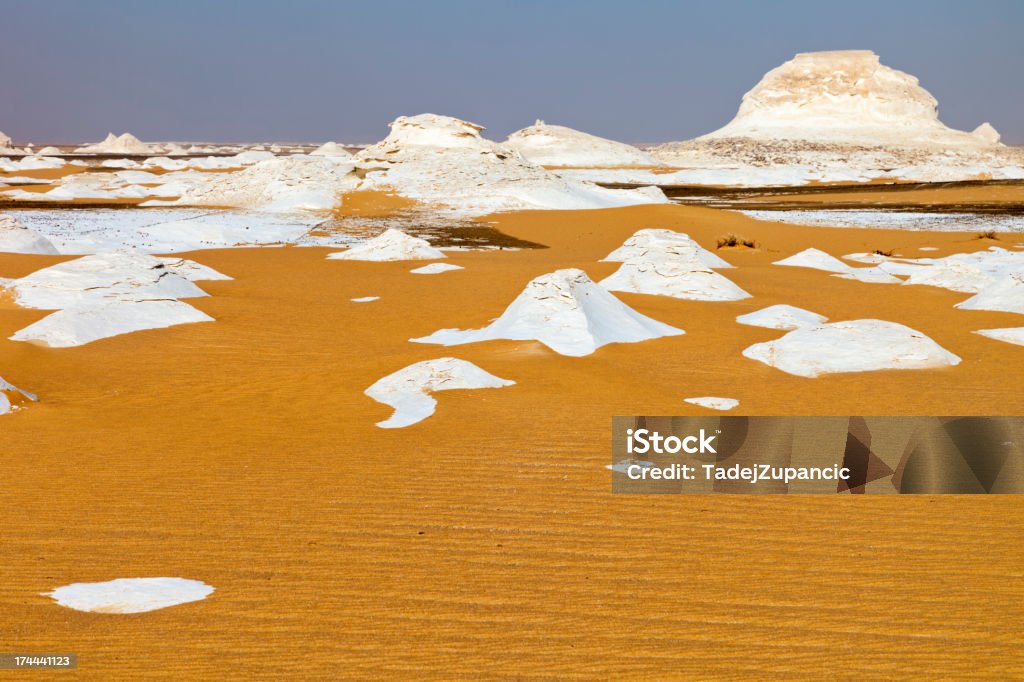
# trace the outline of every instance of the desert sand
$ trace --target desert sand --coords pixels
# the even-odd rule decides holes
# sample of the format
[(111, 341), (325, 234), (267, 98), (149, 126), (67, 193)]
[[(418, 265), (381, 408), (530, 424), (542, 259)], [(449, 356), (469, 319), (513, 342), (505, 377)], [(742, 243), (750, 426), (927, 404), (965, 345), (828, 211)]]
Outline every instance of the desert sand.
[[(850, 497), (634, 496), (610, 494), (608, 432), (613, 414), (711, 414), (686, 397), (727, 396), (740, 401), (744, 415), (1024, 414), (1024, 358), (1021, 347), (980, 336), (972, 330), (1019, 326), (1018, 314), (953, 309), (969, 295), (927, 286), (892, 286), (840, 279), (818, 270), (770, 265), (811, 246), (835, 256), (878, 249), (914, 257), (975, 251), (1024, 240), (1010, 233), (995, 241), (964, 233), (806, 227), (756, 221), (735, 212), (690, 206), (660, 205), (596, 210), (519, 212), (486, 218), (506, 235), (548, 246), (542, 249), (447, 252), (457, 270), (429, 279), (408, 272), (416, 263), (331, 261), (325, 248), (222, 249), (182, 254), (235, 279), (202, 283), (209, 296), (188, 301), (217, 321), (132, 333), (65, 350), (0, 341), (3, 378), (40, 395), (42, 401), (1, 419), (5, 466), (4, 590), (0, 605), (6, 650), (75, 650), (80, 672), (94, 678), (418, 677), (428, 668), (450, 677), (699, 678), (869, 676), (912, 670), (918, 677), (1023, 676), (1020, 573), (1024, 511), (1013, 496)], [(754, 298), (716, 303), (625, 293), (615, 295), (642, 315), (685, 330), (685, 335), (605, 346), (584, 357), (563, 357), (534, 341), (491, 341), (447, 348), (408, 342), (443, 327), (480, 328), (500, 314), (531, 278), (562, 268), (580, 268), (598, 282), (621, 265), (600, 261), (642, 227), (680, 230), (736, 267), (720, 271)], [(837, 320), (876, 318), (908, 324), (964, 359), (953, 368), (796, 377), (741, 356), (742, 349), (785, 333), (736, 323), (736, 316), (785, 303)], [(438, 393), (436, 414), (409, 428), (377, 428), (393, 411), (362, 393), (375, 381), (412, 363), (446, 356), (463, 359), (515, 385)], [(137, 576), (184, 576), (217, 587), (205, 601), (144, 614), (108, 616), (57, 608), (43, 593), (65, 584)], [(2, 254), (0, 276), (20, 277), (70, 257)], [(0, 303), (0, 339), (47, 314)], [(756, 248), (714, 248), (729, 232), (755, 242)], [(364, 195), (360, 211), (388, 213)]]

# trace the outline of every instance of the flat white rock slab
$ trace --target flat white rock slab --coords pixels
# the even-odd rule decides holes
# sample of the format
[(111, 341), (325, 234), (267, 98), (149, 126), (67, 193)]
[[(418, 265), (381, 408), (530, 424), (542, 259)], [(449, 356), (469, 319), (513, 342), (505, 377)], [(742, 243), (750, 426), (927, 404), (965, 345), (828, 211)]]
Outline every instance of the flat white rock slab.
[(881, 320), (865, 319), (826, 324), (796, 329), (777, 340), (753, 345), (743, 351), (743, 355), (797, 376), (814, 377), (828, 373), (858, 372), (891, 369), (921, 369), (958, 365), (960, 358), (946, 350), (922, 333), (900, 324)]
[(375, 296), (369, 296), (365, 297), (361, 297), (349, 299), (353, 302), (360, 303), (372, 302), (377, 300), (381, 297)]
[(57, 588), (42, 596), (49, 596), (60, 605), (74, 610), (97, 613), (124, 614), (147, 612), (204, 599), (214, 591), (213, 587), (200, 581), (178, 578), (159, 577), (155, 578), (122, 578), (104, 582), (88, 583), (75, 583)]
[(329, 254), (326, 258), (336, 260), (387, 261), (420, 260), (429, 260), (446, 258), (444, 253), (430, 245), (426, 240), (414, 237), (392, 227), (380, 235), (351, 248), (346, 251)]
[(827, 317), (797, 307), (784, 304), (776, 304), (754, 312), (738, 316), (735, 320), (741, 324), (772, 329), (790, 330), (808, 326), (816, 326), (827, 322)]
[(605, 344), (636, 342), (664, 336), (681, 335), (684, 331), (639, 314), (592, 280), (580, 269), (565, 269), (542, 275), (532, 280), (499, 318), (486, 327), (474, 330), (443, 329), (429, 336), (410, 340), (419, 343), (434, 343), (446, 346), (500, 339), (539, 341), (559, 354), (570, 356), (586, 356)]
[(79, 346), (101, 339), (141, 330), (163, 328), (182, 324), (215, 321), (211, 317), (186, 303), (175, 300), (151, 300), (147, 301), (122, 301), (76, 306), (55, 312), (16, 332), (10, 340), (32, 342), (54, 348)]
[(389, 419), (376, 423), (380, 428), (402, 428), (419, 422), (433, 414), (436, 408), (436, 401), (430, 394), (438, 391), (459, 389), (497, 388), (512, 385), (516, 382), (492, 375), (474, 364), (457, 358), (446, 357), (416, 363), (408, 366), (379, 380), (365, 390), (365, 394), (377, 401), (395, 408), (395, 412)]
[(463, 267), (457, 265), (445, 263), (432, 263), (409, 271), (412, 273), (417, 274), (438, 274), (450, 271), (463, 269)]
[(16, 302), (25, 307), (45, 309), (59, 309), (82, 305), (109, 302), (114, 300), (125, 301), (202, 297), (208, 295), (185, 276), (178, 274), (183, 268), (173, 269), (159, 259), (148, 255), (118, 252), (97, 254), (62, 263), (36, 271), (14, 282), (10, 287), (14, 291)]
[(718, 397), (707, 396), (707, 397), (684, 398), (684, 402), (715, 410), (726, 411), (733, 409), (739, 405), (739, 401), (735, 399)]
[(991, 338), (1003, 341), (1009, 343), (1024, 346), (1024, 327), (1018, 327), (1016, 328), (1007, 328), (978, 330), (975, 333)]

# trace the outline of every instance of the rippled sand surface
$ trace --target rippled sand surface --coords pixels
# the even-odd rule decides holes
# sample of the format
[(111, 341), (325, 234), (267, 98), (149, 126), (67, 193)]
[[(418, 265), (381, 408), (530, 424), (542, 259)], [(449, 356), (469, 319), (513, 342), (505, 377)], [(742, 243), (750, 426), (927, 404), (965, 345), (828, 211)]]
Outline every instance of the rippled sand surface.
[[(1023, 349), (970, 333), (976, 329), (1020, 325), (1018, 315), (952, 309), (965, 295), (928, 287), (867, 284), (769, 264), (812, 245), (835, 255), (883, 248), (915, 258), (989, 247), (971, 234), (793, 227), (706, 208), (663, 206), (596, 211), (523, 213), (501, 217), (495, 226), (506, 234), (551, 248), (450, 254), (464, 270), (427, 278), (407, 273), (421, 263), (327, 262), (325, 248), (202, 251), (190, 256), (235, 278), (201, 285), (213, 296), (189, 301), (218, 322), (137, 333), (60, 351), (7, 341), (6, 336), (46, 314), (0, 303), (0, 371), (7, 380), (39, 394), (43, 401), (0, 420), (3, 461), (0, 650), (77, 652), (80, 675), (91, 679), (575, 678), (604, 679), (880, 677), (1005, 679), (1024, 675), (1024, 539), (1020, 498), (890, 497), (611, 496), (610, 419), (617, 414), (707, 414), (682, 399), (696, 394), (738, 397), (744, 414), (1023, 414)], [(532, 277), (562, 267), (583, 267), (596, 281), (619, 266), (596, 262), (643, 226), (685, 230), (708, 248), (729, 231), (758, 242), (759, 248), (718, 251), (739, 268), (722, 272), (755, 297), (735, 303), (704, 303), (621, 293), (637, 311), (686, 330), (687, 335), (606, 348), (584, 358), (564, 358), (533, 342), (498, 341), (447, 349), (407, 342), (443, 327), (479, 327), (498, 315)], [(873, 317), (907, 323), (965, 359), (952, 369), (798, 378), (741, 357), (742, 348), (780, 333), (735, 323), (735, 316), (777, 303), (795, 304), (837, 320)], [(436, 415), (408, 429), (382, 430), (373, 426), (391, 412), (361, 392), (379, 378), (413, 362), (453, 354), (517, 384), (501, 390), (442, 392)], [(218, 588), (208, 600), (150, 613), (118, 616), (64, 610), (38, 594), (70, 582), (167, 575), (198, 579)], [(2, 255), (0, 276), (21, 276), (59, 258)]]

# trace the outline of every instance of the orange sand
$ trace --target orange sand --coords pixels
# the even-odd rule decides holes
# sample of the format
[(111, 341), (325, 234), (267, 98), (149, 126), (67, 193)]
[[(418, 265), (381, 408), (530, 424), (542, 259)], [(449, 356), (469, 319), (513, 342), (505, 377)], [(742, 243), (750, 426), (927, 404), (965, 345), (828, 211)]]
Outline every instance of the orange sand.
[[(739, 398), (743, 414), (1024, 414), (1024, 349), (970, 333), (975, 329), (1021, 324), (1018, 315), (952, 309), (965, 295), (932, 288), (866, 284), (767, 264), (812, 245), (834, 254), (890, 248), (906, 255), (938, 255), (987, 246), (967, 235), (792, 227), (709, 209), (663, 206), (596, 211), (523, 213), (497, 218), (498, 229), (551, 249), (455, 253), (448, 260), (466, 269), (432, 277), (407, 274), (417, 263), (327, 262), (324, 249), (246, 249), (198, 252), (192, 257), (237, 279), (201, 284), (213, 297), (190, 301), (218, 321), (131, 334), (67, 350), (0, 341), (0, 376), (41, 395), (43, 402), (0, 420), (5, 456), (0, 650), (76, 651), (81, 675), (93, 679), (144, 677), (180, 679), (623, 678), (1018, 677), (1024, 675), (1023, 508), (1018, 498), (611, 496), (609, 421), (614, 414), (706, 414), (681, 399), (705, 394)], [(597, 261), (642, 226), (680, 228), (708, 247), (728, 231), (756, 240), (761, 249), (722, 252), (738, 269), (722, 272), (755, 296), (737, 303), (706, 303), (621, 294), (638, 311), (687, 330), (684, 336), (606, 347), (585, 358), (564, 358), (535, 343), (503, 341), (448, 348), (406, 342), (442, 327), (480, 327), (501, 312), (531, 277), (561, 267), (583, 267), (596, 280), (618, 267)], [(957, 368), (798, 378), (741, 357), (742, 348), (781, 333), (735, 324), (735, 316), (781, 301), (840, 319), (875, 317), (910, 324), (965, 359)], [(384, 431), (373, 426), (391, 411), (361, 393), (377, 379), (410, 363), (448, 354), (464, 358), (518, 385), (498, 390), (444, 392), (435, 416), (410, 428)], [(218, 588), (208, 600), (151, 613), (117, 617), (64, 610), (37, 594), (68, 582), (162, 575), (200, 579)], [(0, 276), (19, 276), (60, 258), (0, 255)], [(0, 339), (46, 314), (40, 311), (0, 308)], [(356, 305), (349, 298), (376, 295), (382, 300)]]

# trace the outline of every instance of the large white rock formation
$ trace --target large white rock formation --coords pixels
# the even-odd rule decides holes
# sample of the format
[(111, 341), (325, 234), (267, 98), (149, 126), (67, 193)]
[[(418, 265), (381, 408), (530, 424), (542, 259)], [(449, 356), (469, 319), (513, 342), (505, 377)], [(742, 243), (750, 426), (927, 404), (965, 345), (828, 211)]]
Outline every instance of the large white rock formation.
[(475, 330), (443, 329), (429, 336), (410, 340), (421, 343), (434, 343), (448, 346), (496, 339), (537, 340), (563, 356), (586, 356), (605, 344), (636, 342), (664, 336), (681, 335), (683, 331), (640, 314), (624, 304), (578, 269), (565, 269), (539, 276), (528, 283), (524, 290), (493, 323), (483, 328)]
[(474, 364), (460, 359), (446, 357), (412, 364), (377, 381), (366, 390), (365, 394), (377, 401), (392, 407), (396, 410), (389, 419), (376, 423), (380, 428), (402, 428), (421, 421), (434, 413), (437, 401), (429, 394), (439, 391), (458, 389), (498, 388), (512, 385), (516, 382), (492, 375)]
[(649, 154), (631, 145), (603, 138), (562, 126), (550, 125), (539, 119), (534, 125), (512, 133), (504, 143), (506, 147), (517, 151), (529, 161), (546, 166), (581, 167), (655, 166), (662, 164)]
[(537, 209), (569, 209), (602, 208), (647, 203), (666, 203), (668, 199), (656, 188), (641, 190), (614, 190), (602, 188), (590, 183), (565, 179), (527, 160), (519, 153), (480, 136), (482, 127), (459, 119), (431, 114), (422, 114), (417, 116), (400, 117), (390, 124), (391, 131), (386, 139), (359, 152), (356, 157), (367, 176), (359, 189), (389, 191), (464, 215), (481, 215), (498, 211)]
[(928, 181), (994, 177), (1024, 177), (1024, 152), (999, 145), (997, 132), (987, 123), (972, 132), (953, 130), (939, 121), (937, 101), (913, 76), (881, 64), (878, 55), (865, 50), (804, 53), (768, 72), (754, 88), (745, 94), (735, 118), (721, 129), (687, 142), (666, 144), (652, 150), (652, 155), (673, 165), (706, 169), (736, 169), (740, 177), (748, 167), (798, 168), (806, 179), (830, 180), (845, 179), (864, 180), (883, 177)]

